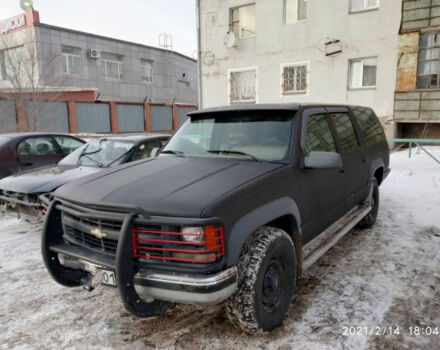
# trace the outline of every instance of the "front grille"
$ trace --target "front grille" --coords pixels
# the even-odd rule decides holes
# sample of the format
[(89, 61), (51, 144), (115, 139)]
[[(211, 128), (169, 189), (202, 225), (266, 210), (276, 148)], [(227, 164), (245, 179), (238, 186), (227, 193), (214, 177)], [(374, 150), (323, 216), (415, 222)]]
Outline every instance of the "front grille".
[[(64, 236), (65, 240), (72, 244), (79, 245), (96, 250), (114, 256), (116, 253), (118, 239), (122, 226), (122, 220), (88, 218), (76, 216), (69, 213), (63, 212), (62, 215), (62, 220), (64, 231)], [(99, 238), (92, 234), (92, 231), (98, 230), (106, 235), (106, 237)]]
[(72, 227), (66, 226), (65, 233), (66, 236), (71, 239), (76, 243), (91, 248), (99, 249), (107, 253), (114, 255), (116, 254), (117, 244), (117, 240), (107, 239), (108, 238), (99, 239), (92, 235), (85, 232), (81, 230), (76, 229)]

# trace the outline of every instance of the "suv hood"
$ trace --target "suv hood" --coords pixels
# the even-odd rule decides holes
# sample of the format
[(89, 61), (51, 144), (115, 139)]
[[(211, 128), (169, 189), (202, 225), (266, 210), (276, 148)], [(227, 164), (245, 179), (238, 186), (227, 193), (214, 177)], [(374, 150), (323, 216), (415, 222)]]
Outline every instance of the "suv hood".
[(57, 167), (44, 168), (37, 170), (21, 173), (4, 178), (0, 180), (0, 190), (2, 190), (29, 194), (32, 193), (44, 193), (51, 192), (57, 188), (69, 182), (84, 176), (89, 175), (102, 169), (91, 167), (79, 167), (77, 168), (73, 166), (55, 166)]
[(137, 206), (154, 215), (186, 217), (200, 217), (201, 213), (205, 207), (217, 198), (239, 186), (285, 165), (283, 164), (213, 158), (187, 158), (171, 156), (162, 156), (151, 160), (124, 165), (80, 179), (61, 187), (55, 192), (55, 196), (64, 199), (78, 203), (95, 205), (104, 204)]

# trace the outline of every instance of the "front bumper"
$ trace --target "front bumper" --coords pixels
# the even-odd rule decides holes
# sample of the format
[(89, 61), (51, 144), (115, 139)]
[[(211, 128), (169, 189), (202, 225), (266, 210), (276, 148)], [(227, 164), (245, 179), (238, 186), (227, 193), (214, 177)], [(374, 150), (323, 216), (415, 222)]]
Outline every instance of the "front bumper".
[[(63, 240), (63, 231), (60, 225), (61, 219), (61, 212), (57, 210), (57, 206), (65, 208), (54, 201), (49, 206), (42, 237), (42, 252), (44, 261), (49, 272), (56, 281), (66, 286), (89, 286), (91, 282), (96, 283), (95, 273), (102, 269), (114, 271), (116, 275), (117, 287), (122, 300), (128, 311), (140, 316), (151, 316), (155, 313), (150, 311), (153, 301), (163, 301), (207, 305), (217, 304), (226, 299), (237, 290), (237, 268), (233, 267), (226, 270), (219, 268), (215, 271), (203, 270), (194, 265), (186, 270), (178, 269), (172, 270), (157, 262), (149, 264), (140, 264), (133, 256), (133, 238), (131, 234), (137, 215), (131, 213), (123, 214), (123, 221), (115, 256), (104, 255), (84, 247), (71, 244)], [(82, 215), (90, 217), (95, 216), (96, 212)]]

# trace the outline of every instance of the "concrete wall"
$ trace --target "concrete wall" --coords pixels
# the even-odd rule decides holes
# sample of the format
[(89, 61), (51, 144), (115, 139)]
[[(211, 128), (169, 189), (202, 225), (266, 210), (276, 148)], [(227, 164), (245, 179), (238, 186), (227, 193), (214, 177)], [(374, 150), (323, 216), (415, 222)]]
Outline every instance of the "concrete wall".
[[(398, 35), (401, 17), (401, 0), (386, 1), (382, 0), (378, 10), (349, 14), (349, 0), (309, 0), (307, 20), (292, 24), (284, 24), (284, 6), (282, 0), (256, 0), (256, 34), (254, 38), (240, 39), (237, 48), (227, 49), (224, 44), (224, 36), (228, 30), (229, 16), (229, 8), (250, 3), (250, 0), (201, 0), (201, 43), (202, 107), (220, 106), (228, 104), (228, 69), (258, 66), (258, 103), (299, 102), (314, 102), (359, 104), (373, 107), (382, 120), (392, 117), (396, 75)], [(377, 87), (370, 89), (348, 90), (348, 63), (351, 59), (377, 56)], [(281, 95), (281, 64), (298, 62), (309, 62), (309, 86), (308, 93), (304, 95)], [(339, 39), (342, 44), (342, 53), (330, 56), (325, 56), (325, 44), (331, 39)]]
[[(78, 32), (62, 29), (41, 24), (35, 27), (36, 40), (41, 53), (54, 51), (61, 55), (63, 45), (81, 48), (81, 62), (82, 70), (79, 76), (64, 75), (61, 60), (57, 72), (63, 82), (58, 85), (86, 88), (97, 88), (101, 94), (99, 98), (103, 100), (111, 100), (133, 102), (142, 102), (147, 98), (158, 103), (170, 102), (195, 104), (197, 100), (197, 67), (195, 61), (178, 54), (168, 53), (163, 50)], [(105, 76), (105, 69), (102, 60), (89, 58), (89, 52), (92, 48), (102, 51), (123, 56), (124, 76), (122, 80), (115, 81), (107, 80)], [(140, 59), (153, 60), (153, 84), (147, 84), (141, 81), (140, 74)], [(184, 72), (186, 78), (182, 79)]]

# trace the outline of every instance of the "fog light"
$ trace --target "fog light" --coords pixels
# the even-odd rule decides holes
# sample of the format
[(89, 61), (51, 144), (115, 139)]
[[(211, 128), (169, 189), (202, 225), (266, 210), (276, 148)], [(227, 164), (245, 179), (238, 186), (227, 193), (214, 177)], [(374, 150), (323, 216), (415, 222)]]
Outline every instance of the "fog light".
[(203, 242), (205, 238), (204, 233), (204, 228), (202, 227), (184, 227), (181, 229), (181, 233), (183, 233), (182, 238), (184, 241), (194, 243), (199, 243)]

